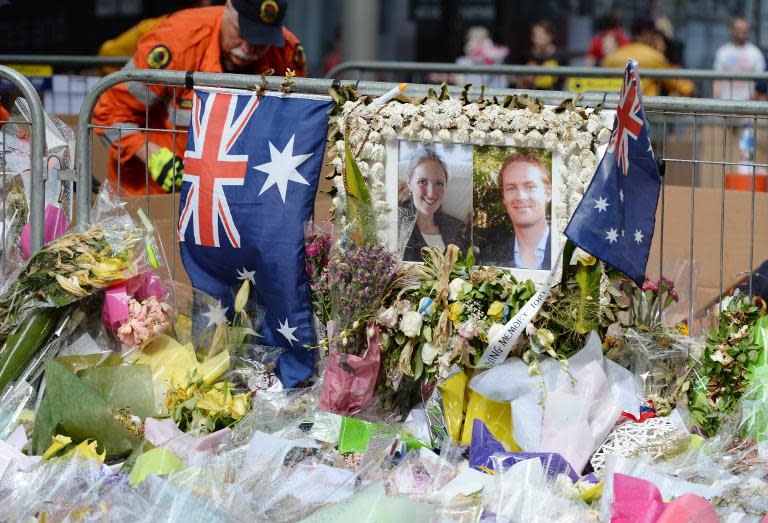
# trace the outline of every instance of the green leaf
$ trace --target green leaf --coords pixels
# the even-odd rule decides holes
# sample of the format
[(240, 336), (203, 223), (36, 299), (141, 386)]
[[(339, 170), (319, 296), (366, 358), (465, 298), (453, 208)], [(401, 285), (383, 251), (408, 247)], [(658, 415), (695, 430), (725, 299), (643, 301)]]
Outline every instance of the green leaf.
[(414, 381), (418, 380), (421, 376), (423, 372), (424, 368), (422, 357), (422, 348), (420, 345), (415, 354), (414, 358), (414, 366), (413, 364), (414, 372)]
[(575, 329), (578, 334), (586, 334), (593, 330), (598, 330), (599, 326), (599, 304), (599, 299), (601, 271), (598, 263), (588, 266), (578, 263), (574, 277), (579, 289), (579, 298), (576, 303), (575, 312)]
[(422, 335), (426, 341), (431, 343), (432, 341), (432, 329), (430, 325), (424, 325), (423, 329), (422, 330)]
[(398, 345), (401, 346), (405, 344), (405, 337), (403, 333), (399, 331), (398, 331), (395, 336), (395, 340)]
[(759, 354), (757, 350), (750, 350), (748, 353), (749, 360), (751, 363), (755, 363), (757, 361)]
[(467, 269), (469, 269), (475, 266), (477, 262), (475, 257), (474, 255), (474, 251), (473, 246), (470, 245), (468, 248), (467, 253), (464, 264)]

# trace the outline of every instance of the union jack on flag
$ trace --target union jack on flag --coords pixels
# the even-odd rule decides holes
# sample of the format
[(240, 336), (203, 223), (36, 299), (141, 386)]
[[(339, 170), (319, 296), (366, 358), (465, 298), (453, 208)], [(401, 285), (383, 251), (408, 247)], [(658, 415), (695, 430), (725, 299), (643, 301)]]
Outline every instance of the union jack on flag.
[(245, 179), (248, 155), (231, 154), (234, 145), (240, 136), (259, 102), (258, 97), (252, 96), (236, 116), (238, 96), (232, 94), (211, 92), (203, 105), (199, 96), (194, 97), (190, 130), (191, 147), (185, 152), (183, 181), (190, 182), (185, 204), (180, 213), (179, 240), (184, 241), (185, 232), (191, 220), (193, 224), (195, 245), (220, 247), (219, 230), (220, 224), (233, 248), (240, 248), (240, 235), (231, 213), (224, 186), (243, 186)]
[(566, 228), (565, 234), (579, 247), (624, 273), (640, 285), (643, 282), (655, 226), (655, 218), (661, 182), (661, 178), (653, 153), (649, 136), (649, 130), (642, 103), (642, 94), (635, 61), (629, 60), (625, 73), (625, 79), (616, 113), (612, 135), (606, 151), (589, 186)]
[(644, 114), (642, 108), (642, 97), (635, 67), (628, 67), (625, 72), (619, 103), (616, 112), (616, 125), (612, 133), (608, 146), (608, 151), (616, 153), (618, 164), (626, 177), (629, 169), (628, 146), (629, 139), (637, 140), (645, 124)]
[(308, 283), (305, 270), (304, 225), (311, 218), (321, 170), (330, 108), (333, 104), (328, 98), (269, 93), (260, 99), (251, 92), (196, 89), (185, 157), (178, 230), (182, 260), (193, 287), (218, 300), (215, 307), (196, 311), (195, 318), (207, 318), (208, 326), (217, 324), (233, 313), (234, 296), (245, 279), (252, 283), (251, 299), (265, 311), (258, 344), (285, 348), (277, 363), (277, 374), (286, 387), (294, 387), (311, 377), (314, 361), (313, 352), (304, 347), (316, 345)]

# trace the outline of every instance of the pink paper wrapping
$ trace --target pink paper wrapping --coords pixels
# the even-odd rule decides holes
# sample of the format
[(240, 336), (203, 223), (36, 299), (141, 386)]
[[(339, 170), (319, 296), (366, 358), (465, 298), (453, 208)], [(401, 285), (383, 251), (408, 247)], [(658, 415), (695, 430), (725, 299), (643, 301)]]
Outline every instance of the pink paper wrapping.
[[(323, 390), (320, 401), (320, 409), (326, 411), (345, 416), (350, 416), (359, 412), (372, 401), (378, 377), (380, 364), (380, 327), (369, 324), (368, 332), (373, 329), (372, 336), (368, 335), (367, 340), (368, 348), (363, 356), (352, 355), (338, 352), (335, 341), (330, 342), (328, 362), (324, 374)], [(335, 322), (328, 322), (328, 338), (333, 340), (336, 334)]]
[[(44, 243), (48, 243), (64, 234), (68, 228), (68, 220), (65, 213), (59, 208), (50, 204), (46, 204), (44, 222)], [(30, 224), (28, 223), (23, 226), (20, 240), (20, 244), (25, 258), (29, 258), (30, 254)]]
[(611, 523), (655, 523), (666, 509), (659, 490), (653, 484), (647, 481), (615, 472), (613, 479), (614, 500), (611, 509)]
[(141, 301), (153, 296), (162, 301), (166, 297), (166, 292), (159, 277), (150, 271), (145, 271), (123, 282), (114, 285), (106, 289), (102, 312), (102, 322), (111, 332), (116, 332), (119, 326), (129, 315), (129, 302), (130, 296)]
[(667, 506), (663, 514), (659, 518), (655, 523), (720, 523), (721, 520), (712, 506), (705, 498), (697, 495), (688, 493), (681, 496)]

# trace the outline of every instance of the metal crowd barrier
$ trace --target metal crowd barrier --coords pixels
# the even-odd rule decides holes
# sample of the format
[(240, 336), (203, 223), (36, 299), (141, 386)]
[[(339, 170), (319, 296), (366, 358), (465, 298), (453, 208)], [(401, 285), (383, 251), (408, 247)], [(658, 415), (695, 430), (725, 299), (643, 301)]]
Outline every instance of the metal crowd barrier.
[(121, 67), (132, 58), (129, 56), (104, 56), (82, 55), (52, 55), (42, 54), (38, 55), (28, 54), (0, 54), (0, 64), (13, 65), (48, 65), (55, 68), (68, 68), (80, 71), (108, 66)]
[[(30, 121), (12, 121), (13, 124), (29, 127), (30, 145), (30, 205), (29, 209), (30, 233), (30, 248), (33, 253), (43, 246), (44, 232), (45, 180), (45, 155), (46, 149), (45, 118), (41, 101), (34, 88), (26, 78), (16, 71), (8, 67), (0, 65), (0, 78), (11, 83), (27, 101), (31, 115)], [(0, 176), (2, 176), (1, 194), (5, 194), (4, 189), (12, 173), (6, 171), (5, 158), (9, 150), (7, 146), (8, 139), (5, 126), (9, 121), (0, 121)], [(0, 228), (0, 250), (4, 251), (6, 238), (5, 219)], [(0, 274), (4, 274), (5, 264), (5, 251), (0, 260)], [(6, 198), (1, 201), (3, 218), (6, 216)]]
[[(618, 90), (625, 70), (596, 67), (553, 66), (511, 65), (507, 64), (495, 65), (463, 65), (452, 63), (423, 62), (367, 61), (350, 61), (340, 63), (326, 73), (325, 78), (342, 78), (359, 77), (364, 73), (395, 73), (400, 77), (387, 79), (394, 81), (405, 81), (413, 77), (416, 81), (428, 79), (427, 74), (472, 76), (484, 78), (498, 76), (518, 77), (522, 76), (545, 77), (552, 77), (568, 81), (566, 86), (573, 90), (606, 91)], [(743, 81), (758, 82), (768, 82), (768, 72), (750, 73), (734, 73), (703, 69), (683, 69), (679, 68), (661, 69), (643, 69), (640, 63), (640, 74), (643, 79), (664, 81), (685, 80), (696, 83), (696, 91), (698, 95), (708, 95), (712, 93), (702, 87), (704, 81), (739, 82)], [(617, 79), (613, 83), (607, 79)]]
[[(768, 173), (768, 146), (754, 148), (751, 158), (734, 157), (734, 134), (749, 128), (760, 145), (768, 131), (768, 102), (738, 101), (669, 97), (644, 97), (644, 103), (652, 128), (651, 132), (656, 154), (663, 161), (665, 168), (649, 271), (649, 275), (666, 274), (674, 269), (682, 275), (682, 288), (690, 296), (684, 312), (690, 324), (696, 319), (703, 303), (713, 302), (743, 276), (745, 292), (753, 292), (753, 269), (755, 262), (768, 258), (768, 245), (764, 242), (755, 243), (755, 238), (765, 238), (768, 233), (768, 202), (763, 173)], [(90, 187), (93, 157), (92, 131), (97, 127), (90, 121), (99, 96), (111, 87), (124, 82), (135, 82), (130, 92), (138, 94), (137, 85), (162, 85), (182, 89), (190, 80), (186, 71), (132, 70), (117, 72), (102, 79), (86, 97), (79, 118), (76, 159), (78, 181), (77, 220), (79, 224), (87, 223), (91, 199)], [(192, 73), (191, 83), (196, 86), (253, 89), (262, 85), (261, 76), (213, 73)], [(564, 92), (490, 89), (484, 92), (486, 97), (528, 94), (547, 104), (558, 104), (574, 94)], [(329, 88), (340, 83), (336, 80), (294, 78), (294, 92), (310, 94), (326, 94)], [(592, 107), (601, 102), (609, 110), (617, 106), (618, 96), (614, 93), (585, 93), (578, 104)], [(170, 194), (172, 215), (163, 224), (175, 254), (177, 247), (176, 228), (178, 213), (178, 193)], [(358, 84), (358, 91), (374, 96), (390, 91), (395, 83), (363, 81)], [(132, 127), (114, 127), (114, 133), (119, 147), (124, 132), (153, 130), (144, 122)], [(407, 93), (415, 97), (424, 96), (434, 86), (415, 84), (409, 86)], [(742, 191), (732, 190), (727, 178), (740, 169)], [(150, 207), (158, 197), (150, 197), (148, 189), (141, 202), (154, 219)], [(267, 88), (279, 89), (283, 78), (269, 77)], [(462, 88), (449, 86), (451, 96), (459, 96)], [(174, 128), (166, 131), (186, 135), (186, 128)], [(700, 181), (705, 178), (712, 181), (709, 187), (702, 187)], [(468, 94), (472, 98), (479, 96), (479, 89), (474, 89)]]

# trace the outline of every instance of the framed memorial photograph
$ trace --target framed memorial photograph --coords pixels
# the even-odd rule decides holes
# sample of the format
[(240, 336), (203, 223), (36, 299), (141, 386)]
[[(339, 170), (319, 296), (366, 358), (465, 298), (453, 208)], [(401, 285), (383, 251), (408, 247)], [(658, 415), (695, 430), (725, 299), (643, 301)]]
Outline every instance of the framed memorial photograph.
[(559, 171), (560, 155), (555, 151), (543, 148), (488, 145), (478, 145), (473, 148), (473, 201), (472, 238), (478, 265), (492, 265), (510, 269), (518, 278), (529, 278), (536, 282), (543, 281), (551, 270), (560, 246), (560, 235), (557, 229), (558, 218), (557, 213), (560, 183), (556, 178)]
[(396, 146), (396, 162), (388, 162), (396, 167), (389, 178), (394, 198), (391, 202), (397, 205), (399, 221), (416, 219), (413, 227), (399, 226), (397, 243), (403, 250), (403, 261), (422, 261), (421, 248), (427, 246), (437, 246), (443, 249), (450, 244), (456, 244), (464, 253), (471, 244), (472, 220), (472, 186), (473, 154), (472, 145), (460, 144), (427, 144), (413, 141), (399, 140)]

